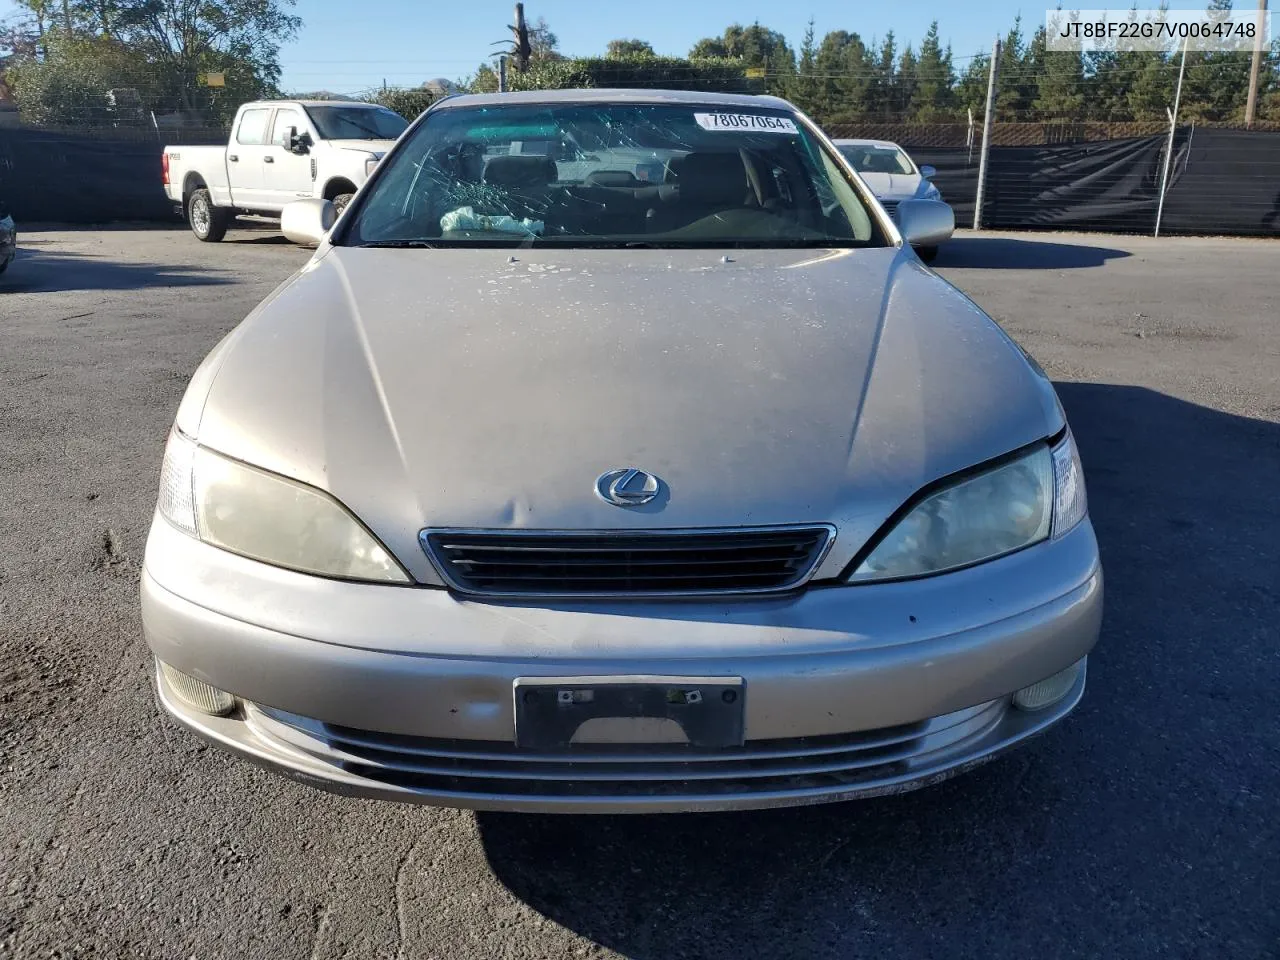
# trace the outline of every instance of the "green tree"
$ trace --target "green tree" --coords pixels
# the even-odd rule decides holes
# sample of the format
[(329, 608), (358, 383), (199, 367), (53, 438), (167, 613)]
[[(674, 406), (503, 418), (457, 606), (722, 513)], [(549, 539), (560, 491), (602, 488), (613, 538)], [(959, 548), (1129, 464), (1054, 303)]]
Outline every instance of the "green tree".
[(498, 73), (490, 65), (482, 63), (473, 76), (465, 79), (459, 86), (471, 93), (498, 93), (499, 83)]
[(815, 67), (819, 80), (817, 115), (826, 123), (846, 121), (862, 116), (868, 110), (868, 92), (871, 82), (872, 65), (869, 59), (867, 47), (856, 33), (840, 30), (827, 33), (818, 48), (815, 59)]
[(741, 59), (746, 67), (766, 67), (770, 72), (788, 75), (795, 74), (795, 56), (782, 34), (764, 27), (757, 22), (747, 27), (735, 23), (727, 27), (721, 37), (704, 38), (695, 43), (689, 54), (689, 59), (718, 58), (732, 58)]
[(997, 80), (998, 92), (996, 99), (997, 118), (1004, 120), (1030, 120), (1031, 106), (1035, 95), (1034, 66), (1028, 56), (1029, 52), (1022, 30), (1020, 14), (1002, 42)]
[(786, 96), (791, 88), (796, 69), (795, 56), (782, 34), (764, 27), (757, 22), (747, 27), (736, 24), (729, 25), (720, 37), (704, 38), (695, 43), (689, 54), (689, 60), (722, 58), (737, 59), (748, 69), (762, 69), (767, 72), (767, 92)]
[(232, 99), (243, 100), (273, 92), (280, 77), (279, 45), (295, 36), (302, 20), (288, 12), (295, 0), (211, 0), (177, 3), (166, 0), (121, 0), (117, 31), (121, 40), (140, 52), (177, 86), (178, 103), (183, 109), (192, 109), (199, 105), (196, 93), (201, 75), (210, 72), (223, 72), (228, 87), (212, 92), (211, 99), (225, 115)]
[(537, 21), (527, 29), (531, 53), (530, 62), (564, 59), (558, 51), (559, 42), (556, 34), (552, 32), (544, 17), (539, 17)]
[(649, 42), (638, 39), (616, 39), (609, 41), (607, 48), (607, 56), (613, 58), (644, 57), (655, 57), (655, 51)]
[(429, 107), (435, 98), (431, 92), (422, 88), (405, 89), (401, 88), (392, 88), (379, 91), (367, 98), (368, 102), (379, 104), (399, 114), (411, 122)]
[(1049, 120), (1080, 120), (1085, 118), (1086, 92), (1085, 60), (1079, 51), (1053, 51), (1045, 49), (1039, 73), (1036, 94), (1032, 106), (1037, 116)]
[(959, 78), (956, 87), (957, 106), (959, 111), (971, 111), (979, 123), (984, 114), (989, 81), (989, 74), (991, 58), (989, 54), (980, 54), (970, 59), (968, 65)]
[(891, 29), (880, 46), (872, 64), (866, 94), (867, 109), (866, 116), (881, 118), (892, 115), (895, 111), (895, 81), (897, 58), (896, 37)]
[(815, 114), (820, 105), (820, 81), (817, 76), (816, 49), (814, 23), (812, 17), (809, 22), (803, 39), (795, 77), (785, 92), (788, 97), (806, 113)]
[(120, 30), (122, 15), (126, 8), (126, 0), (78, 0), (68, 4), (73, 13), (74, 21), (86, 32), (108, 37), (114, 36)]
[(1176, 76), (1173, 65), (1157, 53), (1146, 50), (1147, 56), (1125, 61), (1126, 75), (1131, 78), (1125, 95), (1123, 113), (1129, 118), (1136, 120), (1161, 120), (1166, 118), (1166, 108), (1172, 108)]
[(47, 31), (44, 40), (44, 57), (23, 59), (7, 73), (23, 120), (29, 124), (44, 126), (78, 126), (141, 122), (140, 104), (125, 115), (121, 102), (113, 103), (107, 93), (113, 90), (146, 89), (150, 79), (148, 64), (137, 52), (110, 38), (66, 36), (65, 31)]
[(909, 112), (917, 84), (918, 57), (909, 43), (902, 51), (892, 85), (892, 108), (894, 117), (901, 120), (909, 119)]
[(914, 119), (923, 122), (938, 122), (951, 118), (955, 109), (955, 96), (953, 90), (955, 79), (950, 48), (942, 49), (940, 41), (937, 20), (934, 20), (922, 42), (915, 68), (914, 82), (909, 102), (910, 113)]

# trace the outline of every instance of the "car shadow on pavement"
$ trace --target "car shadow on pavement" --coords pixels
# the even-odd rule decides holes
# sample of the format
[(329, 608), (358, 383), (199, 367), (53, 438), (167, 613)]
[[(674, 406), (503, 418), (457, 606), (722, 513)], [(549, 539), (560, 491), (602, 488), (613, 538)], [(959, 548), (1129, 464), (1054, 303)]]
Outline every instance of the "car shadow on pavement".
[(1003, 269), (1070, 269), (1103, 266), (1108, 260), (1132, 256), (1129, 251), (1082, 243), (1063, 243), (1030, 239), (959, 234), (938, 248), (938, 253), (932, 267)]
[[(1280, 878), (1271, 859), (1277, 837), (1272, 803), (1280, 791), (1280, 771), (1269, 758), (1280, 735), (1273, 691), (1280, 686), (1280, 660), (1275, 655), (1280, 617), (1280, 516), (1273, 497), (1280, 486), (1280, 424), (1204, 408), (1142, 387), (1061, 382), (1057, 387), (1079, 442), (1107, 580), (1103, 637), (1092, 656), (1086, 697), (1072, 717), (1033, 743), (975, 772), (912, 794), (843, 804), (753, 813), (636, 817), (477, 815), (480, 838), (493, 873), (514, 895), (553, 921), (603, 946), (638, 959), (866, 956), (890, 957), (1139, 956), (1153, 943), (1218, 944), (1217, 956), (1263, 956), (1274, 948)], [(1280, 419), (1280, 406), (1262, 412)]]
[(293, 243), (282, 234), (276, 233), (258, 233), (242, 236), (237, 232), (233, 231), (228, 233), (227, 237), (221, 242), (238, 245), (272, 245), (287, 246)]
[(0, 277), (0, 293), (26, 293), (83, 290), (121, 291), (155, 287), (207, 286), (228, 284), (234, 281), (207, 266), (114, 261), (106, 257), (89, 256), (73, 253), (48, 251), (20, 243), (17, 256), (5, 274)]

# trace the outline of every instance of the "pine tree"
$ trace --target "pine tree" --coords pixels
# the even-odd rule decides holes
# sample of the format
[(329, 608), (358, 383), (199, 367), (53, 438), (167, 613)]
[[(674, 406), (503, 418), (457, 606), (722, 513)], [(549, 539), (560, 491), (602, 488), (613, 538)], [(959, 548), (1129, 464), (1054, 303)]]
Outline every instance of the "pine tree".
[(820, 82), (817, 77), (816, 51), (814, 21), (810, 18), (802, 43), (796, 76), (789, 85), (787, 95), (802, 111), (815, 115), (820, 104)]
[(976, 119), (983, 117), (987, 93), (991, 58), (989, 54), (980, 54), (973, 57), (956, 85), (956, 95), (959, 110), (965, 112), (972, 111)]
[(1027, 59), (1028, 52), (1022, 30), (1020, 14), (1002, 42), (998, 74), (998, 94), (996, 100), (997, 118), (1004, 120), (1027, 120), (1034, 94), (1034, 84), (1031, 80)]
[(954, 112), (955, 98), (952, 90), (955, 81), (950, 49), (942, 50), (939, 38), (938, 23), (935, 19), (922, 42), (915, 70), (915, 81), (909, 104), (912, 118), (921, 122), (938, 122), (950, 118)]
[(871, 73), (871, 78), (867, 91), (867, 116), (880, 117), (891, 115), (894, 111), (894, 93), (895, 69), (897, 58), (896, 40), (893, 31), (889, 31), (883, 43), (879, 45), (878, 54)]
[(918, 59), (909, 43), (904, 49), (899, 60), (899, 66), (893, 82), (893, 111), (896, 119), (907, 120), (917, 83)]
[(867, 48), (858, 34), (840, 30), (827, 33), (819, 46), (815, 60), (816, 69), (819, 77), (819, 98), (818, 115), (828, 123), (856, 119), (867, 110), (867, 92), (870, 86), (872, 65), (869, 61)]

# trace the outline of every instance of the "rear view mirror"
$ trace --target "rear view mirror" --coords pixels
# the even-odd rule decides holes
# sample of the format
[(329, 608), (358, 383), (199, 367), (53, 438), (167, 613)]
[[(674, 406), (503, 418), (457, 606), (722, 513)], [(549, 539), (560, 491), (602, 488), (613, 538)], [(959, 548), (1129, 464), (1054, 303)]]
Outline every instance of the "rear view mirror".
[(935, 176), (937, 172), (935, 167), (926, 164), (920, 166), (920, 174), (925, 179), (930, 179)]
[(333, 204), (330, 200), (308, 198), (294, 201), (284, 206), (281, 217), (281, 229), (286, 238), (297, 244), (308, 247), (318, 246), (323, 240), (338, 218)]
[(952, 237), (955, 226), (954, 212), (948, 204), (934, 200), (911, 199), (900, 202), (897, 209), (897, 218), (899, 230), (904, 240), (912, 246), (925, 247), (936, 246)]

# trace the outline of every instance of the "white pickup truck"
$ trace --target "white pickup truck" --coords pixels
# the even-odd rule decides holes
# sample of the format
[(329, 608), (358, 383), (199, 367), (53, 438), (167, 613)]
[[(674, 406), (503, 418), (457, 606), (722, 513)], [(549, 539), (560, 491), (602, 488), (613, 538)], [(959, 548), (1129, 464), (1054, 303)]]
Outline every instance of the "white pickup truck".
[(384, 107), (363, 102), (282, 100), (247, 103), (238, 109), (228, 146), (164, 146), (162, 169), (166, 194), (180, 207), (197, 239), (220, 242), (234, 218), (277, 219), (285, 205), (300, 198), (331, 199), (339, 213), (408, 124), (401, 116)]

